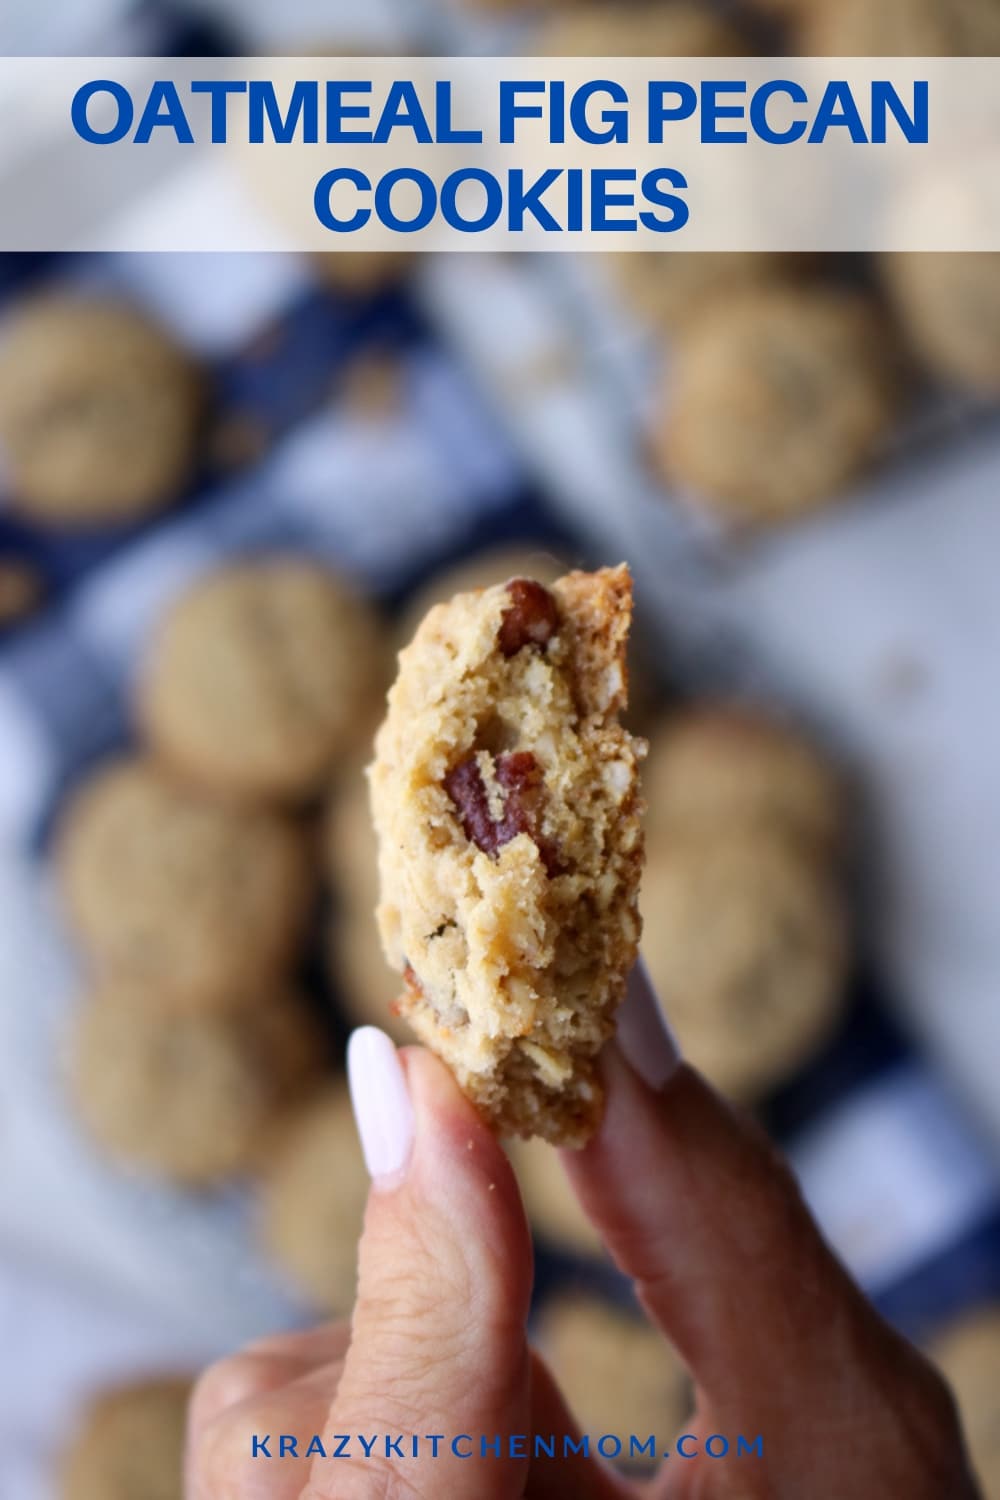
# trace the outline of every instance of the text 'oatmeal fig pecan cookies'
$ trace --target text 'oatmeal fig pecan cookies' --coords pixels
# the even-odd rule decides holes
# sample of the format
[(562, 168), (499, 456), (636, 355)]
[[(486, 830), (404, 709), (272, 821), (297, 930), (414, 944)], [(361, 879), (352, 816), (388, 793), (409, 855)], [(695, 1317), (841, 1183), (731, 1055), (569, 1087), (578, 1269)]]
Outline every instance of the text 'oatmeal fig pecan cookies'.
[(388, 958), (406, 979), (400, 1007), (419, 1037), (443, 1058), (490, 1123), (504, 1135), (542, 1136), (559, 1144), (581, 1145), (599, 1124), (603, 1102), (595, 1062), (610, 1033), (640, 938), (637, 899), (643, 855), (638, 767), (646, 748), (618, 723), (627, 701), (626, 648), (633, 600), (629, 571), (623, 566), (590, 574), (574, 572), (547, 587), (524, 578), (458, 596), (430, 611), (401, 657), (370, 775), (373, 814), (380, 847), (380, 931)]

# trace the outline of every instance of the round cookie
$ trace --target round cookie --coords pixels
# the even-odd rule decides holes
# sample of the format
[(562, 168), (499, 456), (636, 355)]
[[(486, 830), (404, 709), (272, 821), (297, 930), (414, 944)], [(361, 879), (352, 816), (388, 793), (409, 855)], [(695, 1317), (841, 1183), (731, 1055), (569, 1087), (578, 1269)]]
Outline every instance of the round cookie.
[(373, 724), (385, 682), (386, 660), (378, 623), (371, 609), (329, 571), (306, 559), (279, 558), (231, 564), (201, 580), (177, 601), (161, 623), (148, 652), (139, 698), (140, 715), (153, 746), (190, 778), (212, 790), (237, 797), (286, 800), (304, 799), (321, 790), (337, 757)]
[(401, 978), (389, 967), (380, 943), (375, 914), (378, 897), (377, 844), (369, 807), (367, 782), (357, 766), (335, 788), (329, 804), (325, 837), (327, 873), (333, 887), (335, 908), (330, 929), (329, 958), (331, 981), (354, 1025), (373, 1024), (388, 1032), (399, 1045), (413, 1041), (412, 1033), (393, 1008), (403, 988)]
[(271, 1150), (262, 1187), (261, 1234), (267, 1250), (303, 1293), (320, 1309), (342, 1313), (350, 1309), (355, 1293), (357, 1250), (368, 1192), (368, 1180), (345, 1083), (332, 1083), (287, 1124)]
[(807, 513), (830, 501), (874, 459), (898, 409), (898, 379), (887, 331), (876, 307), (862, 295), (845, 289), (804, 285), (762, 288), (719, 299), (682, 329), (660, 407), (663, 418), (652, 436), (653, 457), (669, 480), (690, 488), (725, 520), (744, 523), (780, 522)]
[(123, 303), (50, 294), (22, 304), (0, 332), (0, 450), (8, 472), (11, 504), (38, 522), (66, 525), (122, 523), (153, 513), (177, 498), (192, 470), (203, 404), (201, 383), (189, 358), (140, 313)]
[(180, 784), (151, 761), (137, 758), (119, 761), (87, 783), (72, 801), (61, 833), (57, 862), (69, 916), (98, 974), (171, 999), (179, 1007), (206, 1008), (256, 993), (267, 979), (287, 969), (295, 955), (313, 900), (312, 862), (303, 829), (275, 813), (226, 807)]
[(630, 0), (616, 4), (585, 3), (571, 6), (541, 25), (532, 40), (533, 55), (556, 57), (656, 57), (745, 56), (750, 51), (747, 40), (732, 20), (694, 0)]
[(94, 1140), (120, 1162), (192, 1187), (208, 1186), (255, 1166), (278, 1116), (302, 1094), (313, 1089), (323, 1058), (323, 1044), (301, 998), (284, 989), (256, 993), (252, 1006), (242, 1004), (208, 1014), (180, 1013), (144, 991), (111, 986), (86, 1000), (78, 1016), (71, 1055), (71, 1085), (80, 1117)]
[(593, 1434), (633, 1434), (643, 1442), (650, 1435), (666, 1440), (680, 1431), (692, 1408), (689, 1380), (679, 1359), (662, 1337), (645, 1321), (593, 1296), (563, 1296), (543, 1305), (532, 1338), (559, 1385), (581, 1432)]
[(845, 805), (840, 778), (821, 754), (799, 732), (753, 709), (722, 703), (703, 703), (668, 717), (650, 735), (650, 751), (642, 781), (647, 805), (647, 836), (650, 842), (707, 831), (725, 835), (730, 829), (769, 828), (800, 840), (819, 854), (837, 854), (844, 843)]
[(899, 253), (882, 257), (883, 277), (913, 347), (934, 373), (989, 397), (1000, 393), (1000, 252), (976, 253)]
[(984, 1500), (1000, 1500), (1000, 1308), (999, 1304), (977, 1309), (946, 1329), (931, 1346), (930, 1354), (951, 1386), (957, 1402), (973, 1466), (982, 1488)]
[(555, 1149), (543, 1140), (514, 1140), (504, 1144), (513, 1165), (529, 1220), (534, 1231), (551, 1247), (571, 1253), (595, 1257), (603, 1254), (602, 1242), (596, 1230), (587, 1218), (570, 1185)]
[(104, 1392), (91, 1402), (61, 1462), (60, 1500), (184, 1500), (183, 1465), (188, 1403), (193, 1385), (193, 1379), (161, 1377), (137, 1382)]
[(636, 252), (608, 253), (604, 258), (615, 290), (645, 331), (655, 334), (673, 334), (698, 313), (700, 307), (743, 288), (768, 285), (776, 281), (793, 280), (801, 273), (802, 258), (787, 254), (739, 251), (725, 252)]
[(755, 1100), (787, 1077), (828, 1037), (839, 1014), (847, 960), (846, 919), (839, 890), (820, 862), (794, 842), (759, 827), (717, 831), (651, 844), (641, 897), (644, 925), (643, 952), (654, 987), (686, 1057), (726, 1094), (745, 1100)]
[(804, 8), (798, 42), (800, 55), (869, 57), (884, 56), (993, 56), (1000, 52), (1000, 7), (995, 0), (873, 0), (824, 0)]

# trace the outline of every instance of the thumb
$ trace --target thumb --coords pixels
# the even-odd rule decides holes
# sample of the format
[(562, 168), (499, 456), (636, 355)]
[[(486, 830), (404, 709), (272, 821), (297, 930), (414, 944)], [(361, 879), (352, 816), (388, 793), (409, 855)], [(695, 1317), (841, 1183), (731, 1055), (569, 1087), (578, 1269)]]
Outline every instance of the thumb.
[[(330, 1418), (330, 1435), (352, 1435), (348, 1460), (317, 1459), (304, 1500), (438, 1496), (445, 1494), (457, 1500), (507, 1500), (524, 1492), (528, 1460), (506, 1457), (508, 1434), (529, 1432), (530, 1368), (525, 1332), (532, 1276), (530, 1239), (513, 1174), (500, 1147), (438, 1059), (417, 1047), (398, 1054), (386, 1034), (368, 1026), (354, 1033), (347, 1051), (351, 1094), (366, 1160), (373, 1179), (359, 1254), (359, 1281), (350, 1345)], [(491, 1444), (500, 1435), (504, 1446), (481, 1450), (481, 1437)], [(365, 1458), (359, 1436), (376, 1440)]]

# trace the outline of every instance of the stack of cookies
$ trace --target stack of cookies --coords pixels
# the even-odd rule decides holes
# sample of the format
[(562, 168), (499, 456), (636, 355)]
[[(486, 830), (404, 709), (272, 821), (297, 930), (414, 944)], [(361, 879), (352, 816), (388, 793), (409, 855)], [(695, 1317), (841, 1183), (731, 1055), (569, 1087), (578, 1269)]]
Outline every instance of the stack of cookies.
[[(379, 624), (367, 604), (319, 564), (290, 556), (233, 562), (195, 584), (160, 621), (145, 657), (135, 699), (142, 745), (95, 774), (75, 793), (62, 821), (57, 855), (65, 908), (83, 950), (90, 988), (75, 1020), (70, 1079), (79, 1116), (97, 1142), (121, 1162), (185, 1185), (206, 1188), (234, 1174), (272, 1167), (290, 1117), (321, 1090), (332, 1052), (326, 1027), (299, 983), (319, 904), (316, 834), (320, 799), (335, 766), (370, 732), (384, 685), (384, 648)], [(357, 1147), (345, 1124), (340, 1137)]]
[(729, 1095), (752, 1103), (783, 1082), (828, 1038), (840, 1014), (849, 958), (848, 927), (840, 868), (846, 842), (844, 796), (840, 778), (808, 741), (796, 731), (751, 709), (708, 703), (669, 716), (654, 734), (644, 779), (647, 813), (647, 864), (641, 899), (644, 918), (643, 952), (655, 988), (687, 1058)]

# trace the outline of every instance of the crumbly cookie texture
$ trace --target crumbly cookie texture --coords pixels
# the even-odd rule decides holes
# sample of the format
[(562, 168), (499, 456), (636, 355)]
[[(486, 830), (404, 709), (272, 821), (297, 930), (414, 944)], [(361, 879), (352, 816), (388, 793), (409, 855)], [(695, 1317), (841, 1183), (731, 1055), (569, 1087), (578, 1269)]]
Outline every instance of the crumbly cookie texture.
[(149, 993), (122, 987), (110, 987), (87, 999), (78, 1012), (71, 1056), (71, 1087), (81, 1119), (96, 1142), (121, 1163), (193, 1187), (206, 1187), (255, 1166), (278, 1117), (314, 1085), (323, 1057), (323, 1043), (301, 997), (284, 989), (256, 994), (253, 1006), (241, 1004), (209, 1014), (179, 1013)]
[(346, 1088), (341, 1080), (329, 1084), (314, 1100), (288, 1121), (272, 1142), (265, 1167), (260, 1228), (265, 1247), (298, 1288), (321, 1310), (345, 1313), (354, 1300), (357, 1253), (369, 1183)]
[(230, 564), (195, 584), (167, 613), (153, 639), (140, 686), (140, 713), (152, 744), (191, 779), (223, 795), (269, 800), (305, 799), (322, 789), (335, 759), (375, 722), (386, 675), (386, 655), (374, 613), (339, 578), (312, 561), (289, 556)]
[(561, 1296), (542, 1306), (532, 1339), (548, 1363), (582, 1432), (656, 1434), (667, 1440), (680, 1430), (692, 1407), (690, 1381), (680, 1361), (665, 1339), (640, 1317), (588, 1294)]
[(941, 1333), (928, 1351), (951, 1386), (958, 1406), (974, 1470), (982, 1487), (984, 1500), (1000, 1500), (1000, 1303), (974, 1309)]
[(670, 483), (680, 484), (727, 522), (748, 525), (788, 521), (830, 502), (873, 461), (897, 414), (900, 396), (899, 366), (893, 340), (875, 304), (860, 294), (837, 287), (777, 285), (739, 291), (719, 298), (686, 325), (679, 336), (662, 400), (662, 419), (652, 436), (652, 453)]
[(648, 806), (647, 839), (652, 844), (683, 834), (762, 827), (783, 831), (819, 854), (839, 854), (845, 842), (846, 799), (841, 777), (819, 750), (794, 728), (751, 707), (721, 702), (704, 702), (669, 716), (650, 734), (651, 750), (643, 778)]
[(194, 1382), (192, 1378), (159, 1377), (105, 1391), (90, 1403), (61, 1463), (61, 1500), (183, 1500), (183, 1462), (188, 1402)]
[(98, 976), (171, 998), (178, 1008), (211, 1009), (218, 1003), (226, 1007), (242, 993), (252, 997), (266, 978), (286, 971), (295, 954), (312, 899), (312, 863), (303, 830), (277, 813), (224, 806), (180, 784), (149, 759), (125, 759), (100, 772), (76, 794), (65, 817), (59, 840), (57, 864), (68, 915)]
[(190, 358), (136, 309), (112, 301), (51, 295), (26, 301), (0, 332), (0, 444), (10, 476), (11, 503), (38, 521), (63, 525), (124, 522), (158, 511), (177, 496), (192, 469), (203, 405), (202, 383)]
[(442, 1056), (487, 1119), (501, 1134), (545, 1137), (560, 1144), (581, 1145), (597, 1127), (604, 1104), (595, 1061), (612, 1028), (640, 937), (637, 898), (643, 855), (638, 770), (645, 749), (618, 722), (627, 700), (626, 648), (633, 602), (630, 575), (623, 566), (592, 573), (573, 572), (548, 588), (526, 578), (459, 596), (431, 610), (401, 657), (370, 775), (373, 814), (380, 847), (380, 930), (388, 958), (406, 979), (400, 1006), (420, 1038)]
[(654, 986), (685, 1055), (724, 1092), (741, 1100), (753, 1101), (788, 1076), (830, 1035), (841, 1010), (848, 955), (846, 916), (838, 880), (816, 853), (780, 830), (750, 825), (651, 842), (642, 905), (647, 922), (643, 951)]

